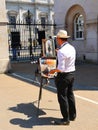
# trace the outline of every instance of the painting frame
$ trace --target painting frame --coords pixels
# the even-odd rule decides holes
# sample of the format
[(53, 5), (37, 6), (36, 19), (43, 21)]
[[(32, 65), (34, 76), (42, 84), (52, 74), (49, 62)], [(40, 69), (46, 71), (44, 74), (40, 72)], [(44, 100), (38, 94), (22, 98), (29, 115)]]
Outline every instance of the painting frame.
[(52, 39), (42, 39), (42, 56), (47, 57), (56, 57), (55, 46), (54, 40)]

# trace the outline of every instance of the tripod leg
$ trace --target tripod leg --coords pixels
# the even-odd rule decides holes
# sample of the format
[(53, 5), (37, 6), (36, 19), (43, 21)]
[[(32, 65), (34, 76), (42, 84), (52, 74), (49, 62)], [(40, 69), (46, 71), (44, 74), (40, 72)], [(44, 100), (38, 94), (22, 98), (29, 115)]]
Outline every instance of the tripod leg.
[(37, 117), (39, 115), (39, 111), (40, 101), (42, 96), (42, 92), (43, 82), (43, 77), (41, 77), (41, 81), (39, 93), (38, 102), (38, 106), (37, 113)]

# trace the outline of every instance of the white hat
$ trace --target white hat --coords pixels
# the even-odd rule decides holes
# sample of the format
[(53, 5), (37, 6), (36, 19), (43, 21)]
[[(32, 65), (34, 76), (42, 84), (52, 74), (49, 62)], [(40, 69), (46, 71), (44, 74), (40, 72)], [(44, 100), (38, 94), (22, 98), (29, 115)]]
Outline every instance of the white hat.
[(57, 32), (57, 37), (64, 38), (68, 38), (71, 37), (67, 35), (67, 31), (65, 30), (59, 30), (58, 34)]

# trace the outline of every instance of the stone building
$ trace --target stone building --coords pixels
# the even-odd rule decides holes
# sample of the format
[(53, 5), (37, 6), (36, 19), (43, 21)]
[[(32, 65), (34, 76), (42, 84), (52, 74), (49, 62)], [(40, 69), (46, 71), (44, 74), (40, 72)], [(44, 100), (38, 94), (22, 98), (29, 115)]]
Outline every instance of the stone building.
[[(10, 59), (13, 60), (22, 60), (35, 59), (33, 58), (36, 54), (36, 57), (40, 56), (41, 50), (40, 50), (42, 43), (42, 39), (46, 39), (50, 36), (54, 35), (54, 10), (53, 12), (54, 4), (54, 0), (5, 0), (6, 2), (6, 14), (8, 21), (8, 37), (9, 51)], [(38, 49), (34, 49), (37, 47), (39, 47)], [(35, 42), (36, 40), (36, 44), (35, 46)]]
[(10, 66), (9, 54), (8, 49), (8, 41), (7, 28), (7, 24), (6, 13), (5, 4), (5, 0), (1, 0), (0, 3), (0, 74), (4, 73), (9, 71), (11, 67)]
[[(28, 22), (28, 9), (30, 13), (31, 24), (54, 24), (54, 11), (53, 13), (54, 0), (6, 0), (6, 10), (7, 16), (9, 23), (23, 23), (27, 24)], [(46, 33), (46, 37), (48, 37), (48, 35), (53, 35), (53, 33), (54, 31), (52, 26), (47, 26), (49, 27), (45, 28)], [(38, 26), (37, 29), (42, 30), (44, 26)]]
[(57, 26), (56, 31), (57, 31), (60, 29), (65, 29), (67, 30), (69, 35), (71, 36), (70, 41), (75, 47), (77, 52), (77, 59), (84, 60), (92, 61), (93, 62), (97, 62), (98, 64), (98, 0), (62, 0), (55, 0), (54, 8), (55, 16), (55, 22)]

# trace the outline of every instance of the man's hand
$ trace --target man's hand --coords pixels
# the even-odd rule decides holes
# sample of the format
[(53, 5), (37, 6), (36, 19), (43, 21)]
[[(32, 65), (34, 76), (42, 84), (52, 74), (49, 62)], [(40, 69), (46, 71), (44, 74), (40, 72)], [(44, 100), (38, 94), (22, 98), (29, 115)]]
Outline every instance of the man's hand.
[(49, 74), (55, 74), (57, 72), (62, 72), (58, 69), (54, 69), (50, 71)]

